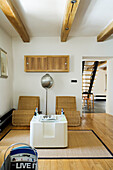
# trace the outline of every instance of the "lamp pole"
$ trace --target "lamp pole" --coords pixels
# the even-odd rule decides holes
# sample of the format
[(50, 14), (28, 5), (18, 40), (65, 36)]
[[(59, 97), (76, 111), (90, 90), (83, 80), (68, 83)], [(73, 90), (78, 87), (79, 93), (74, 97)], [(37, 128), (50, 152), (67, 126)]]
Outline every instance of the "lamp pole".
[(46, 90), (46, 116), (47, 114), (47, 96), (48, 98), (47, 93), (47, 87)]

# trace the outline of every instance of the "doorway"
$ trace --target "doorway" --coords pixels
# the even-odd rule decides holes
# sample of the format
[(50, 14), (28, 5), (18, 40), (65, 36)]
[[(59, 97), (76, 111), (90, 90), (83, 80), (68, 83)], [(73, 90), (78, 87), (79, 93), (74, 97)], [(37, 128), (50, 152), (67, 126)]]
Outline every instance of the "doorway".
[(89, 58), (87, 59), (83, 59), (82, 62), (82, 113), (106, 113), (106, 107), (107, 89), (107, 60), (104, 59), (102, 60), (97, 59), (93, 60)]

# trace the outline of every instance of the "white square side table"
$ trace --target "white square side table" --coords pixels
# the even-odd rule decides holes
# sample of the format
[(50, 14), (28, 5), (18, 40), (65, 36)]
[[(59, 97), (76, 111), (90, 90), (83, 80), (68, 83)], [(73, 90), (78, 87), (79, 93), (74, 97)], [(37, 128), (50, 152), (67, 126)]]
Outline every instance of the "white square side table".
[(67, 125), (67, 121), (65, 115), (51, 115), (51, 117), (50, 119), (46, 119), (45, 120), (44, 115), (38, 115), (33, 117), (30, 123), (30, 144), (32, 147), (41, 148), (64, 148), (68, 146), (68, 138)]

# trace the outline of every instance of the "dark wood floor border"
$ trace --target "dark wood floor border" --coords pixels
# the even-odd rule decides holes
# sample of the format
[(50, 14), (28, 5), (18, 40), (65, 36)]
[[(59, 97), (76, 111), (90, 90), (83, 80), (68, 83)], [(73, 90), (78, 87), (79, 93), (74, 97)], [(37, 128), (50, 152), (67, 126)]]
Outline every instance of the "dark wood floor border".
[(109, 152), (113, 157), (113, 154), (110, 150), (100, 138), (92, 129), (93, 134), (99, 139), (99, 140)]
[(12, 129), (11, 129), (7, 131), (5, 135), (3, 135), (3, 136), (0, 140), (1, 141)]

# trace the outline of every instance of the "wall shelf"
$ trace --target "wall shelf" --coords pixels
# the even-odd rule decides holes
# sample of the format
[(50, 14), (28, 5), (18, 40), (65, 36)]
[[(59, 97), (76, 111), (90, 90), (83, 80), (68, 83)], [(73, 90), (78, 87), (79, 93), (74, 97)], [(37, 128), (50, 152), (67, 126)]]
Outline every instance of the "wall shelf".
[(30, 56), (26, 55), (28, 56), (24, 56), (24, 71), (27, 72), (69, 72), (69, 55), (39, 55), (33, 56), (35, 55)]

